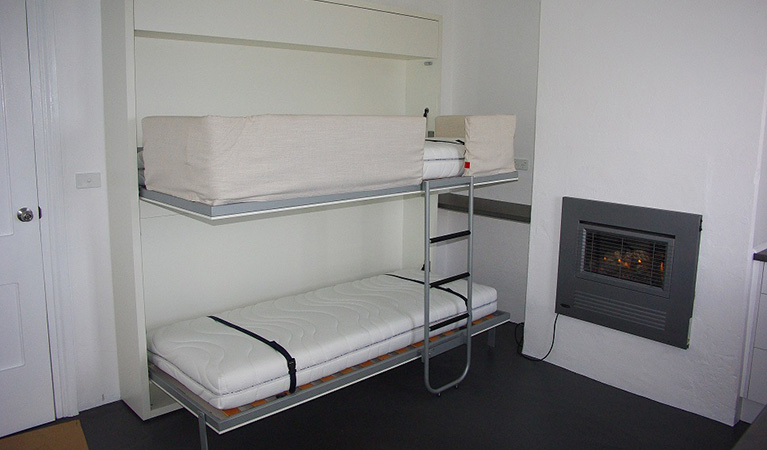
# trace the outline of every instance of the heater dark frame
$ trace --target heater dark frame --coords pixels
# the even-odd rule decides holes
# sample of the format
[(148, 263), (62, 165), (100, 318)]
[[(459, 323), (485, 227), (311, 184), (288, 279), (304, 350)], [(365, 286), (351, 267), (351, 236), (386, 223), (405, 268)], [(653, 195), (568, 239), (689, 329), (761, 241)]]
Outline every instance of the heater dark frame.
[[(563, 196), (556, 303), (557, 313), (682, 348), (688, 348), (690, 324), (693, 308), (702, 221), (702, 215), (567, 197)], [(629, 236), (661, 241), (669, 244), (667, 257), (670, 267), (666, 267), (664, 286), (659, 288), (585, 271), (582, 267), (585, 237), (584, 230), (591, 227)]]

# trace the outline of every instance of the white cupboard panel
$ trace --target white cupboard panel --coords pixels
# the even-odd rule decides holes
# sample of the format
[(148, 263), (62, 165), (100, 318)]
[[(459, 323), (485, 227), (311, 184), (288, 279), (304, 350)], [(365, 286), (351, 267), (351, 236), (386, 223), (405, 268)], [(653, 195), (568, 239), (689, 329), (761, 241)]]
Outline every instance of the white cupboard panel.
[(0, 360), (0, 372), (10, 369), (22, 366), (24, 363), (24, 355), (22, 334), (21, 311), (19, 301), (18, 284), (12, 283), (13, 284), (0, 285), (0, 315), (3, 319), (0, 329)]
[(265, 219), (207, 224), (136, 199), (135, 146), (141, 143), (140, 119), (148, 114), (241, 115), (271, 113), (310, 114), (421, 114), (426, 106), (436, 115), (439, 101), (441, 17), (368, 5), (356, 0), (328, 1), (292, 0), (127, 0), (102, 3), (104, 84), (111, 97), (105, 108), (108, 185), (114, 275), (119, 368), (122, 399), (144, 420), (166, 412), (175, 407), (150, 391), (147, 370), (145, 338), (146, 328), (263, 299), (297, 292), (406, 266), (420, 266), (422, 258), (421, 225), (409, 222), (421, 199), (392, 199), (362, 204), (279, 213)]
[(206, 0), (135, 0), (135, 30), (140, 31), (254, 41), (264, 43), (277, 43), (281, 46), (292, 45), (331, 49), (336, 51), (368, 52), (410, 58), (435, 58), (439, 56), (439, 18), (429, 18), (378, 10), (373, 7), (364, 7), (331, 3), (320, 1), (292, 0), (230, 0), (223, 2), (213, 2)]
[(756, 326), (754, 346), (762, 349), (767, 350), (767, 294), (761, 294), (758, 309), (758, 316)]
[(0, 217), (0, 236), (7, 236), (13, 233), (12, 219), (13, 221), (11, 194), (9, 157), (8, 152), (6, 132), (8, 116), (6, 110), (3, 77), (2, 63), (0, 60), (0, 211), (4, 213)]
[(759, 349), (754, 349), (748, 393), (747, 399), (763, 404), (767, 404), (767, 350)]
[(764, 281), (767, 280), (767, 276), (764, 275), (767, 274), (767, 264), (757, 262), (758, 264), (762, 264), (763, 268), (761, 288), (761, 293), (766, 294), (767, 294), (767, 282)]

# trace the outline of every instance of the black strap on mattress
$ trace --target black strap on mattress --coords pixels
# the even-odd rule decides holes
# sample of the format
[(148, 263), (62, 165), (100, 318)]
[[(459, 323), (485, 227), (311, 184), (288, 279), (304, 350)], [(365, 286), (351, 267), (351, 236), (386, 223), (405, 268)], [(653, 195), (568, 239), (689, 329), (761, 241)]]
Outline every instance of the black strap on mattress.
[[(468, 299), (463, 295), (449, 288), (444, 287), (440, 286), (432, 286), (432, 288), (438, 289), (452, 294), (462, 299), (468, 307)], [(386, 274), (386, 275), (405, 280), (417, 283), (424, 285), (424, 280), (413, 279), (394, 274)]]
[(427, 138), (426, 141), (432, 142), (436, 142), (452, 144), (459, 145), (465, 145), (465, 141), (458, 139), (449, 139), (431, 138)]
[(290, 378), (290, 383), (289, 392), (294, 393), (296, 389), (296, 361), (284, 347), (274, 341), (270, 341), (259, 335), (251, 331), (237, 325), (215, 316), (207, 316), (217, 322), (227, 326), (243, 333), (269, 346), (283, 356), (287, 362), (288, 373)]

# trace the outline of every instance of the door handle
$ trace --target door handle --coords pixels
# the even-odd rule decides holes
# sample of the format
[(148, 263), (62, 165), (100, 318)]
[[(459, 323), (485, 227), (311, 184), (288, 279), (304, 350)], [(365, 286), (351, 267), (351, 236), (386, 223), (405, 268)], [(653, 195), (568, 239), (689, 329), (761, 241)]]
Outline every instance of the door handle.
[(22, 222), (29, 222), (33, 220), (34, 218), (34, 212), (28, 208), (27, 207), (23, 207), (17, 211), (17, 218)]

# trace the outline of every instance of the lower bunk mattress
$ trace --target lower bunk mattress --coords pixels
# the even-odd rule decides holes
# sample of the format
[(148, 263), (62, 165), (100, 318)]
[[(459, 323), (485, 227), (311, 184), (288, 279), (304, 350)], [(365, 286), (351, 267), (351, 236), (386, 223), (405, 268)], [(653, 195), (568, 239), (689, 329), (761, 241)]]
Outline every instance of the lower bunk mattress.
[[(295, 360), (295, 384), (300, 386), (384, 354), (405, 347), (423, 339), (424, 310), (423, 301), (423, 272), (416, 270), (403, 270), (324, 288), (304, 294), (286, 297), (216, 314), (212, 316), (179, 322), (150, 331), (147, 337), (149, 360), (218, 410), (232, 408), (287, 391), (292, 386), (285, 355), (264, 341), (273, 341)], [(466, 312), (467, 281), (457, 280), (430, 290), (430, 323), (434, 324)], [(483, 317), (496, 311), (498, 293), (491, 287), (472, 283), (472, 312), (474, 317)], [(466, 321), (462, 320), (431, 331), (432, 336), (463, 325)], [(440, 280), (438, 276), (432, 275), (432, 281)]]

